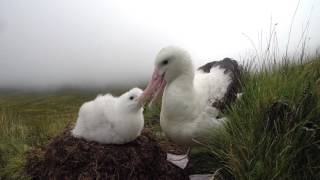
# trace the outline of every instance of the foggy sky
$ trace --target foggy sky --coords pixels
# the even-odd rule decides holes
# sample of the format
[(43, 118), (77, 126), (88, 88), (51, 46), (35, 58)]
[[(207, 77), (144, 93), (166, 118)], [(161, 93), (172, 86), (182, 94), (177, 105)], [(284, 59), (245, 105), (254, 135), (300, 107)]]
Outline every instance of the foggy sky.
[[(188, 50), (194, 58), (197, 66), (209, 60), (217, 60), (227, 57), (237, 58), (245, 56), (247, 52), (252, 52), (254, 48), (248, 37), (253, 41), (256, 47), (263, 49), (260, 44), (264, 44), (270, 31), (270, 24), (276, 24), (277, 37), (280, 51), (284, 52), (288, 37), (291, 22), (298, 0), (274, 0), (252, 1), (248, 0), (236, 1), (175, 1), (164, 0), (160, 1), (140, 0), (135, 1), (113, 0), (67, 0), (0, 0), (0, 88), (11, 87), (43, 88), (48, 87), (71, 86), (98, 86), (102, 87), (129, 84), (133, 86), (147, 81), (153, 69), (154, 57), (161, 48), (168, 45), (175, 45), (180, 46)], [(301, 0), (295, 17), (291, 35), (289, 50), (292, 55), (296, 51), (302, 32), (310, 19), (310, 24), (308, 28), (308, 51), (313, 52), (320, 46), (320, 0)]]

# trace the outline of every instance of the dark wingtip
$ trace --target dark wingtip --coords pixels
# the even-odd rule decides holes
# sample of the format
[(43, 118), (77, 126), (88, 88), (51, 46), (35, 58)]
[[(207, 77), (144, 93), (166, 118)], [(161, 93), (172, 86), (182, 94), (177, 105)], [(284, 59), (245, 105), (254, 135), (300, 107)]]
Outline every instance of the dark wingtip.
[(213, 61), (206, 64), (198, 68), (198, 70), (201, 70), (205, 72), (209, 73), (212, 68), (215, 67), (220, 66), (218, 67), (225, 69), (226, 71), (224, 72), (233, 72), (237, 73), (237, 71), (240, 71), (239, 65), (238, 65), (237, 61), (227, 57), (222, 60), (218, 61)]
[(237, 61), (231, 58), (226, 57), (222, 60), (218, 61), (213, 61), (206, 64), (198, 68), (198, 70), (202, 70), (204, 72), (209, 73), (212, 68), (215, 67), (219, 66), (221, 68), (226, 70), (224, 72), (229, 74), (232, 80), (228, 87), (224, 97), (218, 101), (213, 103), (212, 106), (217, 108), (223, 111), (224, 110), (229, 106), (237, 99), (237, 95), (240, 91), (241, 88), (242, 70), (241, 66), (239, 65)]

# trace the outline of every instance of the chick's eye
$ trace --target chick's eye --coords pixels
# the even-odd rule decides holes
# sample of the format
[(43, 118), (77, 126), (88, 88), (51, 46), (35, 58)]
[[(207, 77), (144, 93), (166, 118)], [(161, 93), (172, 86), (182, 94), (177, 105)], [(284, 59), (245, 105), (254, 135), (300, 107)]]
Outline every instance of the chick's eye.
[(162, 65), (167, 65), (168, 64), (168, 60), (164, 60), (163, 62), (162, 60)]
[(132, 96), (130, 96), (129, 99), (132, 100), (135, 98)]

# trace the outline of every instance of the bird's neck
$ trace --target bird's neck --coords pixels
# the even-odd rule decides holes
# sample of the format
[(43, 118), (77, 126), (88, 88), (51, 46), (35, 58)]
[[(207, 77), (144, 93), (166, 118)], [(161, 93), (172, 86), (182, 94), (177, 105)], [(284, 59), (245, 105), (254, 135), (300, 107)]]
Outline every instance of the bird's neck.
[(185, 90), (186, 93), (190, 92), (191, 93), (194, 89), (193, 83), (194, 79), (194, 73), (192, 72), (187, 72), (189, 73), (184, 73), (179, 76), (173, 80), (167, 83), (167, 87), (170, 88), (177, 89), (181, 89)]
[(169, 117), (174, 116), (175, 116), (176, 118), (178, 114), (181, 118), (186, 120), (186, 116), (192, 118), (193, 114), (197, 114), (197, 104), (198, 102), (193, 84), (194, 75), (192, 74), (186, 74), (178, 77), (173, 81), (167, 84), (167, 85), (164, 92), (162, 102), (162, 107), (165, 113), (166, 114), (161, 114), (167, 119), (174, 119)]

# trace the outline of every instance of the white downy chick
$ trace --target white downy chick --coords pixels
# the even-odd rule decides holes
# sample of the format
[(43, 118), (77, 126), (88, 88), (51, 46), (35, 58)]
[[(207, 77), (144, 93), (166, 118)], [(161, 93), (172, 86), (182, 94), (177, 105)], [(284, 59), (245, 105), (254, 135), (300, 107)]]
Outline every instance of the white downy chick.
[(138, 88), (134, 88), (129, 91), (125, 93), (118, 97), (115, 97), (110, 94), (100, 95), (93, 100), (85, 103), (81, 106), (76, 124), (72, 131), (72, 135), (79, 138), (83, 138), (87, 140), (94, 141), (101, 143), (108, 144), (123, 144), (134, 140), (140, 135), (144, 125), (143, 109), (141, 104), (138, 101), (138, 97), (142, 94), (142, 90)]

